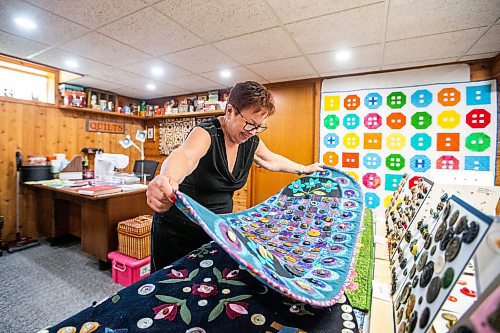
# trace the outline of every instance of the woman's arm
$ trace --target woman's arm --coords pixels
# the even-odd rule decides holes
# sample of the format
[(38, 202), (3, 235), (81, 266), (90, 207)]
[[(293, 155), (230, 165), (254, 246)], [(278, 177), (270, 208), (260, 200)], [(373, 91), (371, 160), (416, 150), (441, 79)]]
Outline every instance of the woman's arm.
[(160, 174), (153, 179), (149, 184), (146, 193), (148, 205), (154, 210), (158, 212), (167, 211), (173, 204), (174, 199), (173, 192), (184, 179), (188, 175), (192, 173), (198, 165), (199, 161), (206, 153), (210, 146), (211, 142), (209, 133), (200, 127), (195, 127), (188, 136), (185, 142), (171, 153), (163, 162), (161, 167)]
[(281, 155), (275, 153), (269, 150), (262, 140), (260, 140), (258, 147), (255, 153), (254, 160), (256, 164), (268, 170), (273, 171), (286, 172), (290, 173), (303, 174), (307, 174), (312, 173), (318, 171), (323, 171), (324, 169), (323, 165), (319, 163), (316, 163), (308, 165), (304, 165), (294, 162), (287, 158)]

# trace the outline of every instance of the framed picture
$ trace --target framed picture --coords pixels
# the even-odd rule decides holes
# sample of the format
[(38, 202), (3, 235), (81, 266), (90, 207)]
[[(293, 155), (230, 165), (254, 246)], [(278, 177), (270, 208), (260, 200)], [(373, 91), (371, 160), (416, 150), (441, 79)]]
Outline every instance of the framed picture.
[(155, 127), (153, 126), (147, 126), (146, 129), (146, 140), (149, 141), (155, 141)]

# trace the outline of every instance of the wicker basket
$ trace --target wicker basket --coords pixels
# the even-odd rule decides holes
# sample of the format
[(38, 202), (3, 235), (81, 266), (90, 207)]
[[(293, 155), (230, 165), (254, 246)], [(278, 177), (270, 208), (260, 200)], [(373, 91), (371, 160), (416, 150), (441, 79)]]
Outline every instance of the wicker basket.
[(117, 228), (118, 232), (119, 252), (128, 256), (138, 259), (142, 259), (150, 255), (151, 226), (152, 222), (152, 216), (148, 215), (143, 215), (135, 218), (119, 222)]

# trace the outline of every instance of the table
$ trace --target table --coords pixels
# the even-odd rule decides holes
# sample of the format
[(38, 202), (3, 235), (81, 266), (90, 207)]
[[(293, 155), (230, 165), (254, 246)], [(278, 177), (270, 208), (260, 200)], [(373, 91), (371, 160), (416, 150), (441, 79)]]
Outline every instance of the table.
[(118, 249), (117, 224), (121, 221), (141, 215), (154, 213), (146, 202), (145, 189), (134, 190), (98, 196), (91, 196), (78, 194), (76, 189), (62, 188), (55, 188), (38, 184), (26, 185), (30, 190), (34, 191), (37, 229), (40, 234), (52, 240), (58, 237), (70, 234), (81, 238), (81, 247), (83, 251), (94, 256), (99, 259), (99, 268), (104, 269), (109, 267), (107, 254)]

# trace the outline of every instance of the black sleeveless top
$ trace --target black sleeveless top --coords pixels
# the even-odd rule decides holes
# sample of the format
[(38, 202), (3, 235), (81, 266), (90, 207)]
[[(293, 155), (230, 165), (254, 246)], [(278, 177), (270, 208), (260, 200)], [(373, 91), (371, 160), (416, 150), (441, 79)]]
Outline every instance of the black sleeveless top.
[[(191, 174), (187, 176), (179, 186), (179, 190), (192, 198), (213, 212), (219, 214), (228, 213), (232, 212), (233, 206), (233, 195), (235, 191), (243, 187), (246, 183), (251, 166), (254, 159), (254, 155), (259, 143), (259, 139), (256, 135), (239, 145), (233, 172), (229, 171), (228, 163), (225, 146), (224, 134), (221, 128), (221, 125), (217, 117), (197, 125), (205, 130), (209, 133), (211, 140), (210, 146), (206, 154), (201, 158), (197, 167)], [(175, 206), (164, 214), (174, 219), (188, 220)]]

